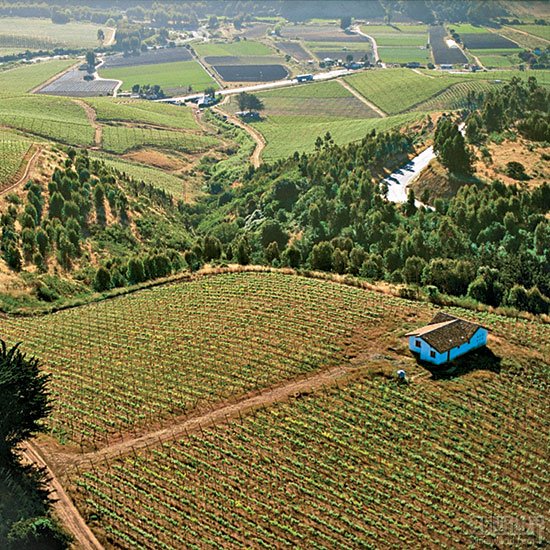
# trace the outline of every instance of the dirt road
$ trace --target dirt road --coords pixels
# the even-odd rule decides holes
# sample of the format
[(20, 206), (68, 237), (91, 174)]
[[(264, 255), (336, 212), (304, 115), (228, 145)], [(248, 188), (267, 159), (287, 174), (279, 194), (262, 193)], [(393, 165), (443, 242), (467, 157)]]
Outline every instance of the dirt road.
[[(9, 192), (22, 184), (26, 183), (31, 173), (37, 165), (38, 159), (40, 155), (43, 150), (41, 146), (34, 144), (29, 149), (23, 160), (26, 164), (24, 171), (21, 177), (18, 178), (16, 182), (1, 190), (0, 192), (0, 196), (5, 194)], [(29, 154), (32, 155), (27, 159)]]
[(374, 104), (369, 101), (363, 96), (358, 92), (350, 85), (342, 79), (336, 79), (340, 84), (360, 101), (366, 105), (380, 115), (380, 117), (387, 117), (388, 115)]
[(382, 68), (386, 68), (386, 64), (381, 62), (378, 52), (378, 48), (376, 40), (371, 36), (361, 31), (360, 26), (356, 26), (351, 29), (356, 33), (367, 38), (371, 42), (373, 50), (374, 64), (379, 63), (379, 61)]
[(73, 98), (72, 101), (82, 107), (85, 111), (87, 118), (94, 130), (94, 145), (93, 149), (101, 149), (102, 137), (102, 127), (97, 121), (97, 116), (95, 111), (89, 104), (82, 100)]
[(104, 548), (99, 542), (80, 514), (56, 477), (44, 459), (40, 450), (37, 445), (28, 442), (22, 452), (23, 460), (29, 463), (33, 463), (40, 468), (45, 468), (49, 479), (48, 485), (50, 490), (50, 495), (54, 502), (53, 506), (54, 512), (68, 532), (74, 537), (77, 548), (87, 550), (100, 550)]
[(226, 116), (229, 121), (245, 130), (252, 138), (256, 145), (250, 159), (251, 164), (257, 169), (261, 163), (261, 155), (266, 145), (266, 141), (262, 134), (250, 125), (246, 124), (236, 116), (220, 110), (219, 108), (214, 108), (215, 111), (223, 116)]

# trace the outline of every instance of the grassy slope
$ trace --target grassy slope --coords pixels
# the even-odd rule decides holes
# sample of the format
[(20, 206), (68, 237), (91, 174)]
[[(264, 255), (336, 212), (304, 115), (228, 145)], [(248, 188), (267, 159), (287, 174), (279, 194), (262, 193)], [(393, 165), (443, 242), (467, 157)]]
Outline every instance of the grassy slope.
[(107, 121), (124, 121), (136, 123), (144, 123), (184, 129), (198, 129), (199, 127), (194, 118), (191, 109), (187, 107), (179, 107), (172, 105), (160, 103), (154, 103), (150, 101), (106, 98), (94, 98), (86, 100), (96, 111), (98, 120)]
[(159, 85), (166, 91), (173, 89), (186, 89), (191, 85), (193, 90), (200, 91), (209, 86), (218, 87), (215, 82), (195, 60), (165, 63), (115, 68), (100, 70), (102, 78), (122, 80), (124, 89), (129, 89), (135, 84), (155, 84)]
[[(358, 378), (355, 382), (340, 381), (339, 389), (319, 391), (235, 420), (217, 428), (203, 428), (200, 434), (124, 456), (80, 475), (77, 502), (99, 533), (120, 539), (122, 533), (143, 545), (188, 546), (180, 537), (224, 545), (223, 532), (239, 540), (262, 539), (267, 546), (307, 546), (315, 539), (335, 547), (350, 545), (355, 539), (375, 545), (377, 540), (427, 547), (464, 546), (473, 534), (472, 517), (510, 516), (520, 507), (525, 514), (541, 514), (548, 502), (542, 489), (549, 481), (544, 461), (548, 430), (547, 399), (549, 325), (460, 310), (451, 311), (486, 325), (491, 331), (490, 347), (500, 358), (500, 374), (482, 369), (449, 381), (431, 381), (424, 377), (405, 388), (394, 383), (395, 369), (405, 367), (409, 375), (426, 374), (411, 357), (402, 334), (430, 319), (435, 307), (327, 282), (279, 274), (228, 274), (154, 289), (40, 318), (1, 318), (0, 327), (11, 342), (24, 336), (24, 350), (38, 353), (54, 376), (57, 403), (53, 419), (58, 430), (90, 437), (95, 426), (100, 441), (103, 430), (130, 429), (134, 422), (146, 425), (171, 413), (192, 414), (258, 387), (270, 386), (325, 366), (344, 365), (351, 356)], [(153, 510), (125, 505), (137, 491)]]
[(0, 96), (21, 94), (34, 88), (53, 76), (74, 64), (75, 64), (75, 59), (68, 60), (55, 60), (27, 65), (19, 66), (6, 70), (0, 71)]
[(204, 135), (168, 130), (162, 130), (151, 128), (144, 128), (120, 126), (107, 126), (103, 127), (103, 148), (107, 151), (117, 153), (123, 153), (129, 150), (141, 147), (146, 145), (190, 153), (202, 151), (217, 143), (217, 139), (213, 137)]
[(520, 25), (522, 26), (512, 27), (518, 30), (523, 31), (534, 36), (542, 38), (546, 40), (546, 41), (550, 41), (550, 26), (534, 25)]

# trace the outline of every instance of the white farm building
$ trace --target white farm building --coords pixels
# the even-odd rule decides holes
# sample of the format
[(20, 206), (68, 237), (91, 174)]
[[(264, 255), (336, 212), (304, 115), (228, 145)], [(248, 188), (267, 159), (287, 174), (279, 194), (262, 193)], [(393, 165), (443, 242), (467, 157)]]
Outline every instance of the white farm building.
[(449, 362), (462, 355), (472, 350), (485, 346), (487, 341), (488, 330), (483, 326), (440, 312), (432, 320), (428, 325), (405, 334), (409, 339), (409, 349), (414, 353), (419, 356), (420, 360), (439, 365)]

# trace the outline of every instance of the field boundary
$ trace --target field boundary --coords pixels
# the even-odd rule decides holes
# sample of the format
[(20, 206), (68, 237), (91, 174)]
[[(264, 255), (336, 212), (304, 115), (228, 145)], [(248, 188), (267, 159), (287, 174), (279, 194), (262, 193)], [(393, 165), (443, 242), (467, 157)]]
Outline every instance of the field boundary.
[(368, 100), (354, 88), (348, 83), (341, 78), (335, 80), (344, 88), (348, 91), (360, 101), (374, 111), (380, 115), (380, 117), (384, 118), (388, 116), (388, 114), (373, 103)]
[[(42, 151), (42, 147), (36, 144), (30, 144), (29, 148), (23, 158), (16, 174), (14, 177), (18, 179), (15, 182), (10, 184), (5, 188), (0, 191), (0, 196), (4, 195), (24, 183), (29, 177), (30, 172), (34, 169), (37, 160)], [(25, 167), (21, 176), (18, 175), (23, 165)]]
[(53, 500), (53, 506), (54, 512), (65, 527), (75, 539), (78, 543), (80, 548), (87, 550), (102, 550), (104, 547), (99, 542), (66, 492), (61, 483), (54, 473), (45, 459), (38, 445), (32, 442), (27, 442), (21, 453), (24, 461), (31, 463), (40, 469), (45, 470), (48, 478), (47, 486), (50, 496)]
[(97, 118), (97, 114), (94, 108), (89, 104), (82, 99), (72, 98), (72, 101), (83, 108), (90, 124), (94, 130), (94, 148), (101, 149), (102, 139), (102, 126), (98, 123)]

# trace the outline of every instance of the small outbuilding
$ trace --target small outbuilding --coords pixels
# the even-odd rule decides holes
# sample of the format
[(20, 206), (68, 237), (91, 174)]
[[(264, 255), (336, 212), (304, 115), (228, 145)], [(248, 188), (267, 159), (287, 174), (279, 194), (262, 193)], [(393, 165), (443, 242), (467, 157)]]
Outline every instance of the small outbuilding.
[(439, 311), (429, 324), (406, 334), (409, 339), (409, 349), (422, 360), (437, 365), (445, 364), (475, 349), (485, 346), (487, 341), (488, 330), (480, 325)]

